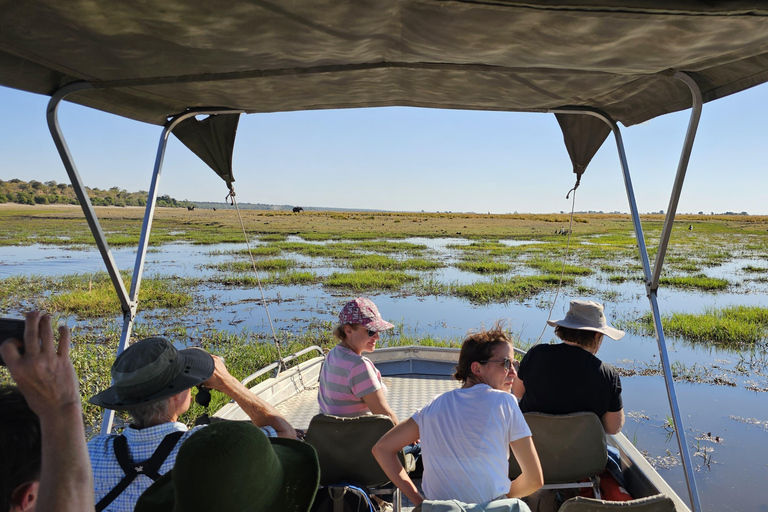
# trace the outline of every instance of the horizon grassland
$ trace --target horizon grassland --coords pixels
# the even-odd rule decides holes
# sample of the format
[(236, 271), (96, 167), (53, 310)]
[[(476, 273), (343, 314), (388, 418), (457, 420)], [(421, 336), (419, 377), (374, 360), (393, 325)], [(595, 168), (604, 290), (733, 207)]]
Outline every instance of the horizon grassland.
[[(390, 293), (402, 296), (451, 296), (475, 305), (527, 300), (560, 285), (572, 287), (581, 295), (596, 295), (610, 302), (613, 287), (629, 280), (643, 280), (631, 218), (621, 214), (575, 214), (572, 225), (568, 214), (495, 214), (311, 211), (295, 214), (287, 211), (243, 210), (241, 214), (263, 284), (317, 286), (331, 293)], [(206, 307), (199, 294), (204, 289), (256, 287), (236, 210), (194, 210), (158, 207), (156, 211), (150, 246), (184, 242), (201, 246), (239, 242), (243, 248), (226, 252), (223, 261), (205, 263), (208, 277), (146, 276), (141, 291), (142, 323), (135, 326), (135, 338), (161, 331), (224, 356), (233, 374), (241, 379), (276, 358), (276, 350), (263, 332), (233, 333), (214, 329), (204, 321)], [(81, 381), (81, 395), (90, 396), (109, 380), (109, 370), (120, 332), (120, 308), (106, 272), (55, 276), (14, 275), (1, 280), (0, 297), (1, 316), (16, 316), (32, 308), (44, 309), (59, 319), (77, 318), (80, 326), (73, 335), (73, 356)], [(707, 293), (739, 292), (747, 282), (763, 287), (768, 280), (768, 216), (678, 215), (665, 261), (664, 286)], [(72, 205), (22, 205), (0, 204), (0, 246), (40, 245), (78, 250), (96, 247), (80, 207)], [(767, 307), (723, 307), (696, 315), (671, 315), (662, 321), (670, 333), (698, 343), (716, 344), (737, 350), (764, 346), (768, 329)], [(137, 246), (141, 229), (144, 207), (95, 207), (110, 247)], [(331, 346), (330, 326), (318, 321), (300, 332), (284, 333), (284, 351), (311, 345)], [(664, 215), (641, 215), (646, 242), (653, 264)], [(705, 271), (742, 259), (752, 261), (738, 269), (738, 283), (730, 276), (710, 277)], [(438, 271), (449, 266), (478, 277), (472, 282), (443, 282)], [(425, 244), (409, 238), (465, 239), (448, 242), (449, 258), (439, 256)], [(395, 343), (456, 344), (460, 339), (417, 338), (401, 332)], [(653, 330), (647, 318), (628, 319), (623, 328), (642, 334)], [(679, 366), (676, 377), (698, 382), (708, 378)], [(89, 426), (98, 425), (98, 409), (83, 402)], [(606, 289), (591, 290), (584, 280), (596, 276)], [(197, 406), (184, 419), (189, 421), (203, 411)], [(214, 397), (213, 408), (226, 402), (225, 396)], [(316, 273), (319, 266), (331, 267), (334, 272)], [(9, 379), (6, 371), (0, 368), (0, 383)], [(513, 240), (527, 242), (521, 245), (502, 242)]]

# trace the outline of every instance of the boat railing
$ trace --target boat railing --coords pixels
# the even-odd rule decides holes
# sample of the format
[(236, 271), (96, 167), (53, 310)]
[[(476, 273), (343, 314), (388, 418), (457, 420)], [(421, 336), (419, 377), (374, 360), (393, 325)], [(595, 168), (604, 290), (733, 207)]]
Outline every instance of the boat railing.
[(323, 348), (315, 345), (304, 349), (272, 363), (245, 378), (240, 382), (247, 387), (247, 385), (260, 377), (274, 370), (273, 378), (278, 377), (282, 371), (286, 369), (288, 363), (306, 354), (314, 351), (319, 352), (319, 356), (324, 356)]

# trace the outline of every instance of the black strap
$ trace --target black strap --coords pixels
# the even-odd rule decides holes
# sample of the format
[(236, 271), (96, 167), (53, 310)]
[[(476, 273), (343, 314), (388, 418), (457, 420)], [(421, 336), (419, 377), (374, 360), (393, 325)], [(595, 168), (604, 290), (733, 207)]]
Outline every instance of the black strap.
[(96, 511), (101, 512), (121, 494), (122, 494), (139, 474), (143, 474), (154, 481), (160, 478), (159, 470), (160, 468), (185, 432), (179, 431), (166, 435), (148, 460), (136, 463), (132, 462), (128, 450), (126, 437), (122, 435), (116, 437), (113, 444), (116, 458), (125, 475), (123, 479), (105, 496), (96, 504)]

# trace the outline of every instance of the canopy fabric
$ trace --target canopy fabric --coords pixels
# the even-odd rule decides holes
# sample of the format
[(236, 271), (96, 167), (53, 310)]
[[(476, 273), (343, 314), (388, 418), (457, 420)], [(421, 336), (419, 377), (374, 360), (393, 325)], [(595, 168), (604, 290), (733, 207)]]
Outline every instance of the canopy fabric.
[(174, 135), (225, 181), (228, 188), (232, 190), (232, 184), (234, 180), (232, 169), (232, 158), (236, 133), (240, 114), (221, 114), (219, 115), (211, 115), (201, 121), (192, 116), (180, 122), (173, 130)]
[(691, 74), (707, 102), (768, 81), (768, 10), (763, 2), (742, 0), (611, 0), (517, 1), (495, 0), (289, 0), (281, 3), (267, 0), (185, 0), (100, 2), (47, 0), (0, 0), (0, 85), (48, 95), (70, 82), (88, 81), (94, 88), (69, 95), (68, 100), (132, 119), (162, 125), (168, 117), (191, 108), (217, 106), (253, 112), (392, 106), (535, 112), (573, 106), (598, 108), (627, 126), (691, 106), (690, 90), (671, 76), (678, 70)]
[(568, 114), (555, 114), (564, 136), (564, 141), (573, 165), (573, 171), (580, 178), (585, 171), (588, 165), (612, 130), (602, 119), (588, 115)]

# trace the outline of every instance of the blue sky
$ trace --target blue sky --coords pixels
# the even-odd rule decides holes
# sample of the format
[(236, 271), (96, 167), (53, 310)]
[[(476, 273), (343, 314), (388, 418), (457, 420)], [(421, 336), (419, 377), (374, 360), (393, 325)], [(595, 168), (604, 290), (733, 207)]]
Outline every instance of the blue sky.
[[(575, 179), (554, 115), (395, 108), (366, 109), (249, 115), (241, 118), (233, 159), (238, 201), (311, 206), (397, 210), (505, 212), (569, 212), (572, 201), (564, 199)], [(678, 211), (682, 213), (744, 211), (754, 214), (768, 214), (767, 187), (768, 84), (705, 105)], [(116, 186), (130, 191), (147, 190), (161, 128), (124, 119), (66, 102), (60, 109), (60, 122), (86, 186), (104, 188)], [(0, 124), (0, 180), (14, 179), (69, 182), (45, 123), (46, 97), (0, 87), (3, 120)], [(664, 116), (634, 127), (622, 129), (640, 212), (666, 210), (689, 115), (689, 111)], [(193, 201), (223, 201), (227, 192), (223, 182), (172, 136), (165, 162), (159, 193)], [(586, 172), (576, 198), (576, 210), (629, 211), (614, 141), (609, 137)]]

